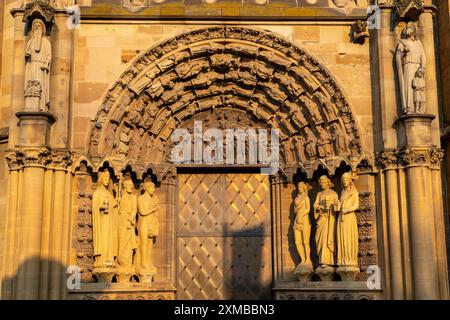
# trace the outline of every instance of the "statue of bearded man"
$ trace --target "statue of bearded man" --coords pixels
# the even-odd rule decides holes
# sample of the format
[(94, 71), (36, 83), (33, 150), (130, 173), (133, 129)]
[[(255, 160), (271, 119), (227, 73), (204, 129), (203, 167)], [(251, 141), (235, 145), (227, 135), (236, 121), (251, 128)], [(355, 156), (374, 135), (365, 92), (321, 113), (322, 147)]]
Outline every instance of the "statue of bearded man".
[(31, 33), (31, 37), (27, 44), (25, 54), (26, 63), (25, 78), (25, 86), (26, 110), (31, 111), (40, 111), (44, 112), (48, 111), (50, 103), (50, 72), (52, 57), (51, 43), (46, 37), (46, 27), (43, 21), (39, 19), (33, 21)]

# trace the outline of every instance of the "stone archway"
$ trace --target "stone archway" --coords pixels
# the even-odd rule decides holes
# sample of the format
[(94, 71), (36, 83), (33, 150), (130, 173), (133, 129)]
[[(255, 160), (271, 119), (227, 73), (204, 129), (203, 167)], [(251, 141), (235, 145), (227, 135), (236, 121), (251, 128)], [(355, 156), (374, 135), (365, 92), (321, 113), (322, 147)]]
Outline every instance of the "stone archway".
[[(164, 248), (159, 248), (157, 265), (162, 274), (156, 282), (171, 284), (172, 289), (182, 284), (185, 294), (180, 297), (216, 297), (202, 291), (201, 285), (191, 288), (189, 279), (177, 281), (177, 259), (179, 269), (190, 265), (189, 259), (207, 253), (202, 263), (194, 266), (200, 268), (209, 263), (208, 257), (216, 257), (215, 266), (226, 258), (219, 254), (231, 249), (234, 264), (248, 265), (272, 264), (272, 240), (280, 235), (270, 233), (274, 223), (271, 217), (280, 214), (271, 212), (271, 202), (279, 203), (280, 199), (271, 199), (271, 189), (279, 187), (277, 178), (269, 179), (247, 173), (242, 175), (230, 174), (202, 176), (177, 175), (176, 166), (167, 158), (171, 148), (171, 135), (176, 128), (190, 129), (195, 121), (207, 121), (210, 127), (223, 129), (250, 128), (279, 129), (281, 144), (281, 174), (291, 178), (300, 170), (310, 179), (319, 166), (332, 175), (343, 162), (355, 169), (366, 159), (357, 127), (349, 103), (338, 84), (323, 65), (303, 50), (269, 32), (239, 27), (222, 26), (196, 30), (175, 37), (155, 46), (135, 59), (132, 65), (108, 91), (93, 124), (85, 155), (77, 161), (86, 161), (93, 169), (93, 175), (107, 163), (118, 177), (125, 171), (133, 172), (137, 184), (150, 174), (154, 175), (160, 184), (158, 191), (164, 199), (161, 233)], [(201, 201), (191, 202), (197, 195), (183, 198), (183, 193), (195, 189), (208, 191), (220, 185), (220, 196), (212, 199), (217, 212), (211, 226), (222, 224), (221, 228), (204, 230), (197, 216), (213, 217), (208, 208), (202, 211), (196, 207), (203, 205)], [(223, 288), (227, 282), (237, 283), (248, 278), (243, 267), (235, 273), (233, 267), (223, 264), (222, 277), (215, 288)], [(256, 278), (254, 291), (263, 291), (260, 282), (265, 282), (264, 292), (271, 293), (270, 282), (274, 269)], [(255, 201), (256, 207), (244, 213), (244, 207), (235, 210), (235, 216), (228, 217), (230, 204), (240, 203), (244, 206)], [(249, 255), (229, 248), (247, 247), (258, 260), (256, 264), (238, 258)], [(96, 183), (83, 177), (88, 185), (91, 193)], [(244, 221), (236, 231), (232, 224), (235, 220)], [(180, 229), (176, 222), (183, 221), (188, 227)], [(228, 192), (228, 186), (236, 187), (237, 193)], [(239, 274), (237, 278), (227, 279), (225, 275)], [(180, 254), (184, 250), (191, 253), (187, 256)], [(232, 293), (244, 291), (234, 288)], [(268, 209), (260, 211), (258, 205)], [(230, 297), (224, 292), (220, 297)], [(217, 241), (212, 243), (213, 233)]]
[(299, 168), (311, 178), (315, 170), (322, 165), (331, 175), (343, 161), (355, 169), (363, 157), (361, 139), (348, 101), (336, 81), (321, 63), (303, 50), (270, 32), (239, 27), (221, 26), (197, 30), (177, 36), (158, 45), (137, 57), (130, 67), (108, 92), (96, 117), (89, 140), (87, 153), (98, 167), (107, 158), (121, 169), (128, 164), (141, 176), (151, 168), (155, 173), (160, 165), (168, 164), (165, 156), (172, 132), (197, 114), (210, 110), (231, 109), (246, 113), (255, 122), (265, 123), (268, 127), (280, 129), (283, 159), (283, 171), (294, 174)]

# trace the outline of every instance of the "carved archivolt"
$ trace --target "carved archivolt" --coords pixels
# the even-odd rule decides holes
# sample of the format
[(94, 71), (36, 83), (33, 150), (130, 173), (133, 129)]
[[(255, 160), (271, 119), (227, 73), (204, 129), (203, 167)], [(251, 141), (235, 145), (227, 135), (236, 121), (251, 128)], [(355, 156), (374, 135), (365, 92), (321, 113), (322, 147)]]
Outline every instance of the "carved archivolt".
[(234, 110), (244, 113), (251, 123), (264, 123), (267, 127), (280, 129), (283, 168), (292, 172), (300, 169), (311, 177), (320, 165), (331, 173), (344, 161), (355, 170), (363, 157), (361, 141), (349, 104), (336, 81), (320, 63), (303, 50), (269, 32), (230, 26), (219, 26), (189, 32), (163, 42), (137, 57), (133, 64), (109, 90), (94, 121), (87, 152), (93, 161), (93, 167), (98, 169), (107, 158), (113, 167), (123, 168), (129, 164), (139, 176), (150, 169), (166, 171), (168, 163), (167, 151), (170, 145), (172, 132), (200, 114), (215, 113), (219, 110)]

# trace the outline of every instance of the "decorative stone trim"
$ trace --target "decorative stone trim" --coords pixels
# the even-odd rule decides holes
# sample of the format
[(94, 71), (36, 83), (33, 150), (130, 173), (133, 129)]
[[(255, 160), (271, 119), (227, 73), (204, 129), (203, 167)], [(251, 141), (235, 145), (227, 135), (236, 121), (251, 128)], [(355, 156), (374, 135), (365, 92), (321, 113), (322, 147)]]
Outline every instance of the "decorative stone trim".
[(443, 150), (435, 147), (429, 148), (408, 148), (401, 150), (396, 150), (384, 151), (377, 154), (377, 164), (379, 168), (385, 170), (389, 170), (396, 169), (400, 167), (413, 167), (422, 166), (429, 167), (433, 169), (440, 169), (444, 154)]
[(19, 147), (14, 150), (7, 153), (6, 158), (10, 171), (20, 170), (27, 167), (37, 167), (56, 168), (67, 169), (72, 163), (72, 154), (68, 151), (53, 151), (47, 147)]

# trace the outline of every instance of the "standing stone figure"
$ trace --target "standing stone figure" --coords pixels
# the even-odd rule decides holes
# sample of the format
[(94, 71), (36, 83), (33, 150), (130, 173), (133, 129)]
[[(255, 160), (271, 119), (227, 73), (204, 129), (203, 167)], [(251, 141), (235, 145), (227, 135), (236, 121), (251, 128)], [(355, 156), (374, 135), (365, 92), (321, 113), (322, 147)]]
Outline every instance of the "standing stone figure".
[(123, 269), (128, 269), (133, 267), (133, 251), (137, 248), (136, 239), (136, 234), (135, 232), (138, 207), (137, 202), (137, 197), (134, 193), (133, 195), (134, 187), (132, 180), (125, 180), (123, 183), (123, 193), (120, 199), (118, 214), (118, 254), (117, 259), (119, 266)]
[(424, 114), (426, 111), (426, 93), (425, 70), (421, 68), (419, 68), (416, 73), (415, 80), (414, 78), (413, 84), (414, 94), (414, 98), (415, 112), (420, 114)]
[(353, 182), (354, 178), (351, 173), (344, 173), (341, 179), (343, 190), (340, 199), (341, 206), (337, 224), (337, 257), (338, 273), (355, 273), (359, 272), (358, 259), (359, 243), (358, 228), (356, 212), (359, 208), (359, 194)]
[(404, 114), (425, 113), (425, 110), (416, 110), (414, 103), (414, 93), (413, 82), (416, 76), (418, 69), (421, 68), (425, 71), (426, 65), (426, 58), (423, 46), (421, 42), (418, 38), (418, 34), (417, 25), (413, 22), (409, 22), (403, 31), (402, 38), (399, 42), (396, 53), (396, 62), (398, 71), (398, 75), (400, 83), (400, 87), (402, 106), (402, 110)]
[(158, 216), (160, 211), (159, 198), (154, 194), (155, 186), (152, 181), (145, 181), (143, 187), (145, 193), (138, 198), (138, 208), (139, 212), (138, 229), (138, 233), (140, 246), (141, 268), (141, 273), (148, 273), (153, 275), (156, 273), (156, 269), (152, 262), (153, 241), (159, 236), (159, 225)]
[(27, 44), (25, 54), (26, 65), (25, 76), (25, 87), (26, 111), (40, 111), (44, 112), (48, 111), (50, 103), (50, 72), (52, 57), (51, 43), (46, 37), (46, 27), (44, 22), (39, 19), (35, 19), (32, 24), (31, 37)]
[(117, 251), (117, 203), (112, 193), (108, 189), (110, 182), (110, 175), (108, 171), (99, 173), (98, 181), (99, 185), (97, 189), (93, 194), (92, 206), (93, 228), (93, 239), (95, 263), (94, 268), (109, 268), (114, 267), (114, 261)]
[(317, 197), (313, 207), (314, 207), (315, 218), (317, 223), (316, 234), (316, 238), (317, 252), (319, 260), (319, 264), (318, 273), (324, 272), (328, 274), (334, 272), (335, 260), (335, 247), (336, 212), (339, 208), (340, 204), (338, 195), (335, 191), (331, 189), (332, 183), (327, 176), (323, 176), (318, 180), (322, 191), (317, 194)]
[(294, 226), (294, 234), (296, 247), (301, 259), (301, 262), (296, 269), (295, 272), (298, 276), (300, 280), (305, 280), (304, 276), (309, 277), (309, 274), (313, 271), (313, 267), (310, 254), (310, 242), (311, 228), (310, 213), (311, 205), (308, 193), (311, 188), (308, 184), (301, 182), (298, 185), (298, 195), (295, 200), (295, 204), (294, 208), (296, 215)]

